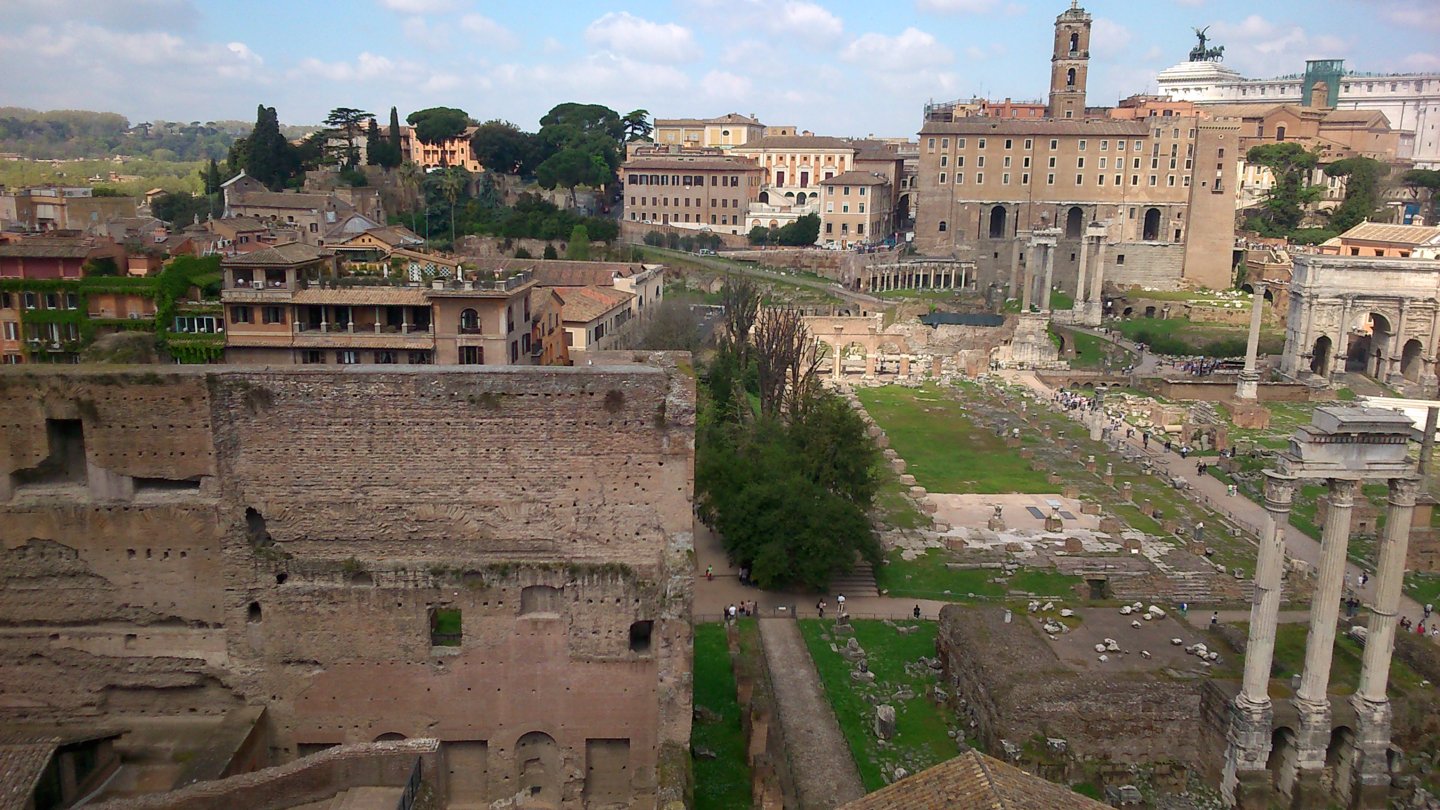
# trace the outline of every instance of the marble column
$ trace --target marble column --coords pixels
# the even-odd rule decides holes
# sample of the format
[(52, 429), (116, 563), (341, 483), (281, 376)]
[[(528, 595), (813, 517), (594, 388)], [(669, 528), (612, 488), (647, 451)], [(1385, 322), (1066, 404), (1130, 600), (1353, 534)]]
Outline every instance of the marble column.
[(834, 343), (832, 344), (833, 356), (832, 376), (834, 380), (839, 380), (843, 377), (842, 358), (842, 352), (843, 342), (841, 336), (843, 328), (838, 326), (834, 328), (836, 333)]
[(1356, 752), (1351, 797), (1356, 807), (1386, 806), (1391, 778), (1388, 758), (1392, 716), (1387, 689), (1401, 597), (1410, 528), (1420, 482), (1415, 478), (1390, 479), (1386, 528), (1378, 550), (1376, 589), (1367, 631), (1359, 686), (1351, 701), (1356, 713)]
[(1090, 289), (1084, 312), (1083, 324), (1097, 328), (1102, 324), (1103, 316), (1103, 275), (1105, 263), (1106, 248), (1104, 230), (1102, 226), (1095, 235), (1096, 247), (1096, 254), (1093, 267), (1090, 273)]
[(1087, 279), (1090, 237), (1082, 235), (1078, 259), (1078, 272), (1077, 281), (1072, 309), (1083, 312), (1084, 303), (1087, 299), (1088, 292), (1086, 283)]
[(1020, 257), (1023, 243), (1028, 241), (1029, 231), (1019, 231), (1012, 243), (1012, 251), (1010, 267), (1010, 276), (1008, 296), (1014, 298), (1022, 297), (1018, 288), (1021, 281), (1020, 264)]
[(1235, 700), (1232, 709), (1222, 791), (1237, 807), (1267, 809), (1273, 789), (1273, 782), (1267, 766), (1272, 741), (1273, 707), (1268, 691), (1281, 598), (1282, 577), (1285, 559), (1285, 534), (1297, 481), (1295, 477), (1272, 470), (1265, 470), (1264, 502), (1266, 517), (1260, 538), (1241, 691)]
[(1048, 313), (1051, 308), (1051, 293), (1053, 285), (1054, 257), (1056, 246), (1052, 243), (1044, 245), (1044, 286), (1041, 298), (1041, 310)]
[(1237, 399), (1258, 400), (1258, 383), (1259, 377), (1257, 369), (1258, 347), (1263, 310), (1265, 287), (1263, 283), (1255, 283), (1252, 298), (1252, 308), (1244, 368), (1237, 383), (1236, 395)]
[(1037, 258), (1037, 245), (1031, 244), (1027, 252), (1026, 262), (1023, 271), (1021, 291), (1021, 312), (1026, 313), (1030, 312), (1033, 300), (1034, 275)]
[(1309, 628), (1300, 686), (1293, 701), (1299, 716), (1297, 732), (1297, 776), (1295, 784), (1295, 802), (1299, 807), (1326, 806), (1322, 777), (1331, 736), (1331, 708), (1328, 693), (1329, 679), (1347, 561), (1347, 551), (1355, 494), (1359, 487), (1358, 480), (1330, 478), (1328, 482), (1329, 496), (1321, 543), (1321, 556), (1315, 589), (1312, 597)]
[(906, 354), (901, 354), (899, 360), (899, 376), (902, 378), (908, 379), (910, 375), (910, 364), (911, 362), (910, 355)]

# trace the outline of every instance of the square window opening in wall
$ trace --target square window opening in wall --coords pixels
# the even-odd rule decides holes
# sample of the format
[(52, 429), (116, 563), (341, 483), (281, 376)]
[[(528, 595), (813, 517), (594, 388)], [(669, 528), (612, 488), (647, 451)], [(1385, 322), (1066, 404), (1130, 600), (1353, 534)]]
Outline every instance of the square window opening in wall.
[(652, 646), (653, 620), (643, 620), (632, 623), (629, 630), (629, 648), (631, 652), (642, 654), (650, 653)]
[(429, 615), (430, 638), (432, 647), (461, 647), (463, 635), (462, 628), (462, 614), (459, 608), (430, 608)]
[(35, 467), (17, 470), (14, 474), (15, 483), (21, 485), (84, 485), (87, 480), (87, 460), (82, 420), (58, 419), (46, 419), (46, 438), (49, 454)]

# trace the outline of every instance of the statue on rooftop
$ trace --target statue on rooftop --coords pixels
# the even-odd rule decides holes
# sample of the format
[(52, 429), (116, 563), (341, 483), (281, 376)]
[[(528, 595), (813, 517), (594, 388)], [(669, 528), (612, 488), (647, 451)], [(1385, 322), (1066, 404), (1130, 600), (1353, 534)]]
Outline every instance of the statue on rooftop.
[(1208, 39), (1207, 34), (1209, 26), (1203, 28), (1192, 28), (1198, 39), (1198, 45), (1192, 49), (1189, 55), (1189, 61), (1195, 62), (1204, 61), (1220, 61), (1223, 57), (1224, 46), (1219, 46), (1212, 48), (1207, 48)]

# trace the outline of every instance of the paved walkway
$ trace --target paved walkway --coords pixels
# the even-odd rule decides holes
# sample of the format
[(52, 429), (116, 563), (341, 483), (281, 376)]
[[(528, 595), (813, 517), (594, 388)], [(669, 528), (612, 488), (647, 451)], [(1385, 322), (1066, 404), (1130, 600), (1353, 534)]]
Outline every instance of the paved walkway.
[(825, 695), (816, 670), (797, 623), (791, 619), (771, 618), (758, 621), (768, 669), (771, 673), (778, 714), (784, 732), (787, 757), (802, 808), (832, 808), (864, 796), (865, 791), (851, 754)]
[[(1161, 445), (1153, 442), (1149, 449), (1144, 448), (1140, 429), (1136, 427), (1133, 438), (1125, 440), (1121, 431), (1120, 438), (1136, 452), (1148, 455), (1154, 465), (1169, 476), (1182, 478), (1190, 485), (1185, 495), (1231, 518), (1255, 533), (1265, 525), (1266, 511), (1262, 506), (1240, 495), (1228, 496), (1226, 484), (1211, 475), (1196, 475), (1194, 459), (1182, 459), (1178, 453), (1166, 452)], [(1286, 526), (1285, 538), (1288, 554), (1317, 568), (1320, 560), (1321, 545), (1292, 524)], [(1007, 374), (1012, 381), (1025, 385), (1048, 402), (1053, 390), (1028, 371)], [(1346, 569), (1351, 587), (1365, 604), (1375, 593), (1376, 581), (1372, 576), (1365, 588), (1358, 587), (1360, 566), (1348, 561)], [(1421, 606), (1410, 597), (1402, 597), (1399, 609), (1400, 616), (1418, 620), (1423, 614)]]

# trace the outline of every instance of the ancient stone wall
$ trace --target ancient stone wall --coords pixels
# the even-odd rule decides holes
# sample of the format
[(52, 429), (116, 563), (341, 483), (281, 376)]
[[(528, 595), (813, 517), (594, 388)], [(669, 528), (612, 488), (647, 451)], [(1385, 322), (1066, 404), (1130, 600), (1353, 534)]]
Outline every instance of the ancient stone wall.
[(123, 726), (126, 717), (225, 713), (244, 703), (268, 708), (277, 762), (332, 745), (405, 737), (435, 737), (457, 753), (449, 791), (461, 800), (490, 801), (532, 789), (567, 808), (585, 801), (647, 807), (674, 791), (656, 773), (662, 750), (688, 744), (690, 712), (690, 574), (694, 383), (675, 358), (659, 355), (656, 364), (575, 368), (272, 370), (184, 369), (148, 374), (43, 369), (0, 374), (0, 624), (12, 630), (1, 636), (0, 721), (60, 722), (84, 714)]
[(963, 722), (989, 751), (1003, 757), (1002, 740), (1021, 748), (1042, 738), (1064, 738), (1069, 755), (1075, 759), (1103, 763), (1143, 764), (1173, 761), (1194, 769), (1199, 758), (1195, 735), (1176, 733), (1176, 729), (1194, 725), (1199, 716), (1200, 700), (1197, 682), (1173, 680), (1158, 674), (1129, 672), (1077, 671), (1060, 662), (1025, 616), (1017, 615), (1006, 625), (1003, 609), (950, 606), (941, 611), (938, 646), (948, 684)]

